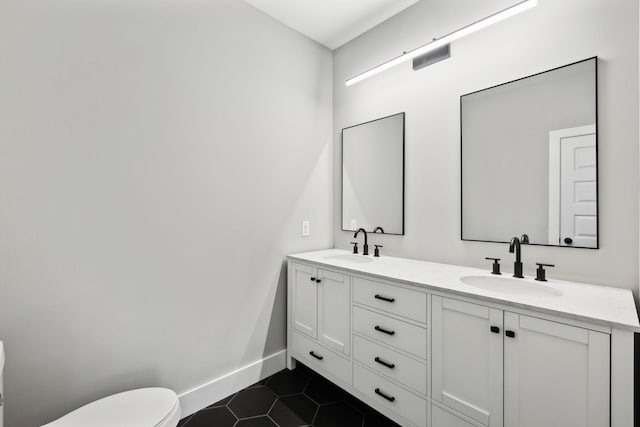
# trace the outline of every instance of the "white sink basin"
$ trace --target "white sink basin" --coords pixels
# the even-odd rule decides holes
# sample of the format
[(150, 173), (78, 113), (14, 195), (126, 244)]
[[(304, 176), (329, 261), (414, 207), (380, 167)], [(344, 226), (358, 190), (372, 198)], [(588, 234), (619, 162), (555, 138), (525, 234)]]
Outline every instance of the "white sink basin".
[(373, 261), (370, 257), (362, 255), (350, 254), (343, 254), (339, 255), (328, 256), (324, 258), (328, 260), (341, 261), (361, 264), (364, 263), (369, 263)]
[(501, 293), (515, 295), (524, 295), (544, 297), (554, 297), (561, 296), (563, 292), (545, 285), (541, 282), (532, 283), (523, 279), (495, 276), (496, 277), (480, 276), (467, 276), (460, 278), (461, 282), (469, 286), (485, 290)]

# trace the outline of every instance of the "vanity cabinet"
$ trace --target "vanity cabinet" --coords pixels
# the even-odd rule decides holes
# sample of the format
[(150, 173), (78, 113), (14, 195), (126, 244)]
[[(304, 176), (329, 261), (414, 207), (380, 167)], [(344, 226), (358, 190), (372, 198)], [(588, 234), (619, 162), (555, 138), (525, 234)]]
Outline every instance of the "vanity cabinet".
[[(462, 420), (473, 421), (483, 426), (496, 427), (562, 426), (567, 427), (604, 427), (609, 425), (609, 335), (600, 332), (439, 296), (432, 296), (432, 402), (441, 409), (445, 408), (460, 418), (459, 425), (466, 425)], [(441, 424), (433, 423), (433, 427), (449, 427), (448, 421)]]
[(287, 367), (292, 368), (300, 361), (404, 427), (627, 427), (633, 425), (633, 335), (640, 327), (632, 294), (626, 290), (551, 280), (543, 285), (530, 279), (521, 279), (525, 290), (547, 287), (550, 292), (525, 296), (521, 293), (497, 293), (466, 285), (460, 278), (470, 277), (495, 279), (490, 273), (470, 268), (388, 257), (363, 259), (339, 249), (288, 256), (288, 280)]

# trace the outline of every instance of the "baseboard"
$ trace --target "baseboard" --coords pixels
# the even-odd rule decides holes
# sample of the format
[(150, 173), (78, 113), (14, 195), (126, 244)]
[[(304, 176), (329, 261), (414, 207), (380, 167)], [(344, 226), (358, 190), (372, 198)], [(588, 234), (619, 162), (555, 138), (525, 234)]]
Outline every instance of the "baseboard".
[(258, 360), (238, 369), (214, 379), (194, 388), (179, 394), (179, 398), (182, 411), (181, 418), (190, 415), (232, 394), (280, 371), (286, 368), (286, 350), (282, 350)]

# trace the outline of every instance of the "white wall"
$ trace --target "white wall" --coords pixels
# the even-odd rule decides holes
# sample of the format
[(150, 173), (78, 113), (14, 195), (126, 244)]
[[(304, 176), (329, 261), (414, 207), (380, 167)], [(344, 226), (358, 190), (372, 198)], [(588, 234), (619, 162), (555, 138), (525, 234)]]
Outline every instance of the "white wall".
[[(126, 388), (157, 385), (184, 391), (285, 347), (285, 277), (282, 264), (287, 253), (331, 246), (332, 54), (326, 50), (238, 0), (164, 0), (3, 0), (0, 6), (0, 336), (7, 350), (5, 426), (18, 427), (39, 425), (89, 401)], [(300, 220), (311, 220), (312, 237), (300, 238)]]
[(556, 263), (549, 276), (632, 289), (638, 295), (638, 4), (636, 0), (540, 0), (538, 7), (452, 44), (452, 58), (414, 73), (409, 62), (350, 87), (343, 86), (346, 79), (435, 37), (440, 36), (516, 2), (504, 0), (479, 2), (471, 0), (423, 0), (334, 52), (334, 224), (334, 245), (348, 249), (352, 234), (339, 230), (340, 128), (406, 110), (406, 236), (376, 236), (373, 240), (384, 245), (383, 253), (442, 262), (490, 268), (485, 256), (503, 257), (506, 271), (512, 271), (513, 258), (505, 244), (466, 242), (460, 241), (460, 182), (459, 95), (593, 56), (599, 56), (599, 94), (600, 250), (536, 247), (524, 247), (525, 274), (534, 274), (535, 262)]

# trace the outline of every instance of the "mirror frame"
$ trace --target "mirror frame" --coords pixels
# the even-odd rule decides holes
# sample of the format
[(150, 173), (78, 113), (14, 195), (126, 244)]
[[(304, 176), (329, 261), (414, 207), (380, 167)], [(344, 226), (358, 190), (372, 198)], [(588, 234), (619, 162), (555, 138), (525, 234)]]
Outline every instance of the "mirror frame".
[(560, 248), (585, 249), (596, 250), (600, 249), (600, 197), (599, 190), (600, 186), (599, 155), (599, 111), (598, 78), (598, 64), (599, 60), (598, 56), (593, 56), (588, 58), (550, 69), (498, 84), (489, 87), (464, 94), (460, 96), (460, 197), (460, 237), (462, 241), (477, 242), (508, 244), (508, 241), (489, 240), (467, 239), (464, 238), (463, 222), (463, 210), (464, 206), (463, 195), (463, 159), (462, 102), (464, 97), (470, 95), (506, 85), (533, 77), (551, 72), (592, 60), (594, 60), (595, 66), (595, 109), (596, 143), (595, 147), (596, 157), (596, 247), (574, 246), (567, 246), (538, 243), (530, 243), (527, 245), (536, 246), (542, 246)]
[[(406, 161), (405, 154), (406, 128), (406, 112), (400, 112), (364, 122), (354, 125), (346, 127), (341, 130), (341, 181), (340, 185), (341, 201), (341, 216), (340, 220), (341, 224), (341, 230), (348, 232), (355, 232), (356, 230), (345, 229), (343, 224), (344, 212), (344, 131), (353, 128), (396, 116), (402, 115), (402, 204), (401, 208), (402, 210), (401, 217), (402, 221), (401, 232), (399, 233), (384, 232), (385, 235), (405, 235), (405, 229), (405, 165)], [(369, 233), (373, 233), (373, 230), (365, 230)]]

